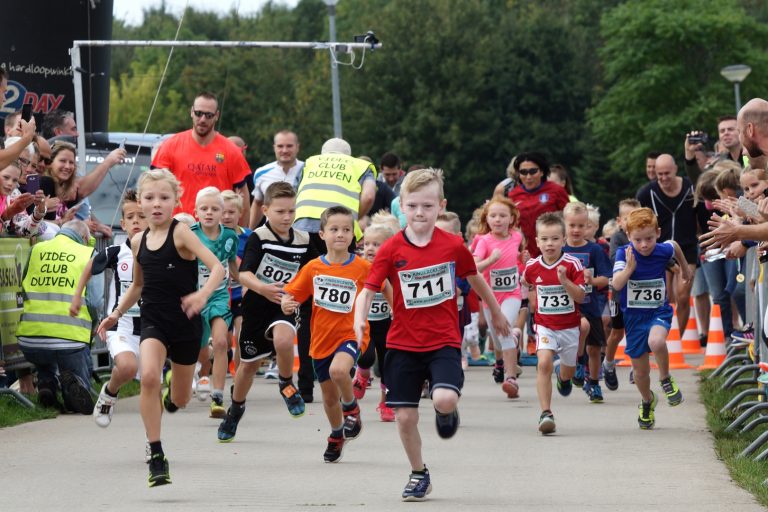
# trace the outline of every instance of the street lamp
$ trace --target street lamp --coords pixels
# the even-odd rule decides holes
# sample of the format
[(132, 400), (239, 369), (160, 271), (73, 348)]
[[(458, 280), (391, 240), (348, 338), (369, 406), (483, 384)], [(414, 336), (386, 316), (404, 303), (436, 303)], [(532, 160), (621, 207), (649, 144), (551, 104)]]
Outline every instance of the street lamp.
[[(340, 104), (340, 96), (338, 70), (338, 66), (336, 60), (336, 54), (335, 49), (331, 49), (332, 54), (331, 63), (332, 97), (334, 135), (337, 138), (342, 138), (341, 109)], [(335, 23), (336, 5), (339, 0), (323, 0), (328, 7), (329, 25), (329, 36), (331, 44), (336, 42), (336, 30)]]
[(752, 70), (749, 66), (742, 64), (738, 64), (736, 65), (730, 65), (722, 68), (720, 72), (723, 77), (734, 84), (734, 89), (736, 108), (737, 115), (741, 108), (740, 91), (740, 83), (745, 80)]

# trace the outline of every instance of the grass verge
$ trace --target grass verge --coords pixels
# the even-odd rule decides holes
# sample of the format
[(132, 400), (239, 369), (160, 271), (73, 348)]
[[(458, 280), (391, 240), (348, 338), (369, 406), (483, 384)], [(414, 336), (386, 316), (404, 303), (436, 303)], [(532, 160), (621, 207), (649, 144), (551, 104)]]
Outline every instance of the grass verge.
[[(0, 428), (8, 427), (39, 420), (54, 418), (60, 414), (58, 410), (44, 407), (38, 404), (37, 395), (27, 396), (35, 405), (35, 409), (29, 409), (20, 404), (14, 397), (7, 395), (0, 395)], [(125, 398), (139, 394), (140, 386), (138, 381), (131, 381), (122, 387), (120, 391), (120, 398)], [(100, 390), (102, 385), (92, 382), (93, 390)]]
[[(703, 380), (710, 372), (706, 372), (702, 377), (700, 388), (701, 397), (707, 412), (707, 423), (713, 435), (716, 454), (726, 465), (733, 480), (739, 485), (753, 494), (762, 506), (768, 506), (768, 485), (762, 484), (768, 477), (768, 463), (754, 461), (752, 457), (739, 458), (739, 453), (768, 428), (766, 425), (761, 425), (750, 432), (742, 434), (738, 432), (725, 432), (728, 425), (737, 417), (737, 413), (731, 413), (727, 415), (720, 414), (720, 410), (729, 400), (746, 387), (741, 387), (735, 390), (727, 390), (723, 391), (719, 389), (725, 379), (717, 378), (710, 380)], [(756, 397), (747, 397), (744, 401), (756, 400)], [(768, 447), (766, 445), (757, 451), (755, 455)]]

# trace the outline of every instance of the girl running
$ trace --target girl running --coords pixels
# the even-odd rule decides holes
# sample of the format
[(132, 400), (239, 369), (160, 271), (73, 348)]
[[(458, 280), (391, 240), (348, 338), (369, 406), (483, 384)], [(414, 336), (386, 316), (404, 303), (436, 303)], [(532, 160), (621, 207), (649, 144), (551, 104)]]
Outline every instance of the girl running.
[[(192, 379), (199, 351), (202, 326), (199, 314), (206, 304), (208, 298), (224, 278), (224, 268), (213, 253), (204, 246), (185, 224), (173, 219), (172, 212), (180, 200), (179, 182), (168, 169), (155, 169), (144, 172), (138, 182), (139, 203), (148, 221), (148, 229), (132, 238), (131, 245), (135, 260), (133, 281), (111, 314), (100, 323), (98, 333), (103, 340), (107, 331), (141, 298), (141, 326), (140, 343), (141, 375), (140, 410), (151, 452), (148, 485), (152, 487), (171, 483), (168, 461), (165, 457), (160, 440), (162, 407), (171, 413), (186, 405), (191, 397)], [(171, 359), (173, 380), (159, 402), (162, 370), (167, 356)], [(205, 285), (198, 290), (198, 258), (212, 271)]]
[[(484, 207), (480, 216), (478, 233), (473, 254), (478, 269), (491, 287), (504, 315), (511, 325), (516, 325), (521, 304), (521, 292), (519, 284), (519, 258), (523, 237), (522, 233), (516, 228), (520, 215), (518, 209), (509, 199), (494, 196)], [(519, 343), (522, 337), (521, 329), (514, 327), (508, 336), (501, 337), (496, 334), (489, 323), (490, 334), (501, 347), (505, 373), (502, 389), (509, 398), (518, 398), (519, 388), (516, 376), (516, 367)]]

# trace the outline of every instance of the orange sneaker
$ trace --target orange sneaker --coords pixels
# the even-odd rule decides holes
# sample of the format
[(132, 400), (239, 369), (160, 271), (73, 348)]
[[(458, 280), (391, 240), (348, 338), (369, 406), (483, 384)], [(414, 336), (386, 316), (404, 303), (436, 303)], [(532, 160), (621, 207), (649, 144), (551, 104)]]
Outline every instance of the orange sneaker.
[(377, 412), (379, 412), (380, 416), (380, 420), (383, 422), (391, 422), (395, 421), (395, 417), (394, 410), (386, 405), (385, 402), (380, 402), (377, 408)]
[(519, 394), (519, 386), (516, 378), (512, 377), (507, 377), (502, 385), (502, 390), (507, 394), (508, 398), (513, 399), (518, 398)]

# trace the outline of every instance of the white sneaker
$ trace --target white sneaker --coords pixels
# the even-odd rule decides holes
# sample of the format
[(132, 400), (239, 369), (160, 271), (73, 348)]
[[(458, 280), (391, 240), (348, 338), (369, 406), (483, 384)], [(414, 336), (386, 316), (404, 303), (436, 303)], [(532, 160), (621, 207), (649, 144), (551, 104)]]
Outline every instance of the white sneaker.
[(106, 392), (107, 382), (102, 387), (97, 401), (94, 407), (93, 414), (94, 420), (97, 425), (103, 428), (107, 427), (110, 425), (115, 405), (118, 398), (109, 396)]
[(265, 379), (278, 379), (279, 374), (277, 366), (276, 360), (272, 360), (270, 364), (269, 368), (265, 373)]
[(196, 396), (199, 401), (205, 401), (209, 398), (211, 390), (210, 381), (208, 376), (203, 376), (198, 379), (196, 389)]

